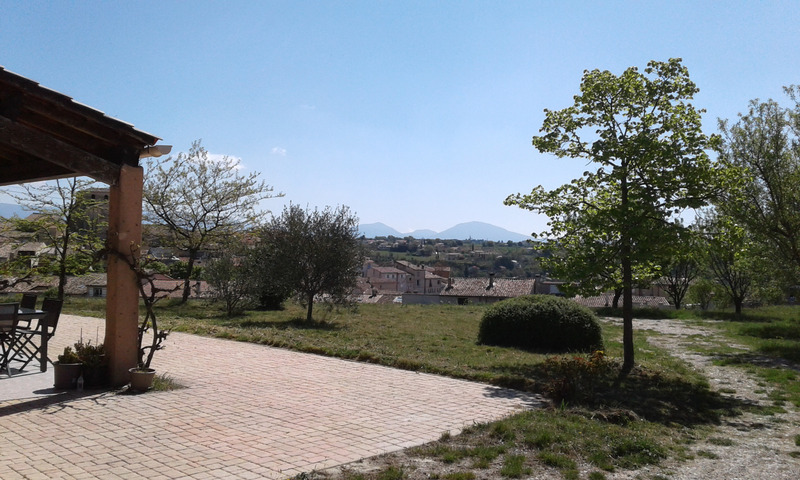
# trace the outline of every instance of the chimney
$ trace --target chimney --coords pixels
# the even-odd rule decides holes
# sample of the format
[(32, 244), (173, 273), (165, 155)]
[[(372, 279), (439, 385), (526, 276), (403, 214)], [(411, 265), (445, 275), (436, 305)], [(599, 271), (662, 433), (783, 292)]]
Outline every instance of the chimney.
[(489, 276), (489, 284), (487, 288), (487, 290), (493, 288), (494, 283), (494, 279), (495, 273), (490, 273)]

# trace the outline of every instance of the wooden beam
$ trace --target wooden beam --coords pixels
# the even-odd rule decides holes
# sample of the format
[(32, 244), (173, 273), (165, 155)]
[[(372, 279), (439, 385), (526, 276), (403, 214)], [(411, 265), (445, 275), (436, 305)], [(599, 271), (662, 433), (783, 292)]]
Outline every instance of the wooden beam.
[(5, 144), (25, 153), (75, 172), (75, 176), (87, 176), (113, 186), (119, 178), (120, 166), (111, 161), (99, 157), (33, 129), (20, 124), (0, 115), (0, 143)]

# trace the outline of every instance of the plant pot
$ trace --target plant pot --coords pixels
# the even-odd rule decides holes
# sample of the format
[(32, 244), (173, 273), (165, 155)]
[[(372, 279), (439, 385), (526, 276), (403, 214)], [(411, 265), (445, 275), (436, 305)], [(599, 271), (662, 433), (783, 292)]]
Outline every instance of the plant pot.
[(135, 391), (143, 392), (148, 390), (152, 387), (156, 371), (151, 368), (139, 368), (138, 367), (129, 369), (130, 375), (130, 388)]
[(82, 363), (67, 363), (63, 364), (59, 362), (54, 362), (54, 388), (59, 389), (76, 389), (77, 381), (81, 374), (82, 370)]
[(84, 386), (88, 388), (93, 387), (99, 387), (108, 385), (109, 382), (107, 365), (103, 364), (97, 365), (90, 365), (84, 364), (83, 368)]

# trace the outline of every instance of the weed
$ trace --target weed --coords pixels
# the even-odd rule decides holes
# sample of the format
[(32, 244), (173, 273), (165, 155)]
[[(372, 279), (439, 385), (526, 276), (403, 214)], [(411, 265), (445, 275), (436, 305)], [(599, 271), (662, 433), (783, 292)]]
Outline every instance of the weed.
[(711, 444), (719, 446), (733, 446), (735, 443), (731, 440), (726, 438), (714, 437), (710, 437), (707, 441)]
[(537, 458), (546, 465), (561, 470), (575, 469), (577, 466), (574, 460), (563, 454), (546, 451), (542, 451), (537, 454)]
[(711, 459), (718, 459), (719, 457), (718, 455), (712, 452), (703, 450), (698, 450), (696, 453), (698, 457), (706, 458)]
[(405, 474), (402, 468), (399, 468), (394, 466), (390, 466), (385, 469), (379, 472), (376, 477), (376, 480), (401, 480), (405, 478)]
[(455, 472), (447, 474), (442, 478), (445, 480), (473, 480), (476, 478), (474, 472)]
[(500, 473), (503, 477), (514, 478), (519, 478), (530, 473), (531, 469), (524, 466), (526, 459), (524, 455), (510, 455), (505, 458)]
[(596, 471), (589, 473), (588, 479), (591, 480), (606, 480), (606, 477), (604, 473)]
[(794, 440), (794, 442), (796, 446), (800, 446), (800, 433), (799, 435), (795, 435)]

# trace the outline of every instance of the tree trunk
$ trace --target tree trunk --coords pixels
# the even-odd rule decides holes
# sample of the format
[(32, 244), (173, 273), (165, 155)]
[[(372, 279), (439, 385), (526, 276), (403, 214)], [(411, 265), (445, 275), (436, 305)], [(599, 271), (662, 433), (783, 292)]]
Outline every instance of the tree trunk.
[(187, 302), (191, 292), (190, 279), (195, 261), (195, 257), (196, 251), (189, 250), (189, 258), (187, 264), (187, 270), (184, 285), (181, 303), (184, 304)]
[(622, 377), (626, 376), (634, 368), (634, 350), (632, 321), (633, 317), (632, 288), (632, 272), (630, 256), (630, 245), (623, 245), (623, 258), (622, 262), (623, 278), (623, 345), (624, 353), (623, 364), (621, 372)]
[[(623, 364), (620, 374), (620, 379), (625, 377), (634, 368), (634, 350), (632, 321), (633, 317), (632, 290), (633, 285), (632, 274), (632, 241), (628, 224), (630, 222), (628, 206), (629, 205), (628, 194), (627, 172), (622, 176), (620, 204), (622, 208), (621, 223), (621, 255), (623, 302)], [(627, 170), (627, 163), (623, 159), (622, 168)]]
[[(67, 250), (69, 246), (71, 233), (68, 224), (67, 226), (62, 239), (61, 250), (59, 261), (59, 275), (58, 292), (57, 296), (59, 300), (63, 300), (65, 295), (65, 289), (67, 277), (66, 265), (67, 263)], [(66, 222), (70, 221), (69, 216)]]
[(741, 316), (742, 312), (743, 303), (744, 299), (742, 298), (734, 298), (735, 312), (735, 313), (737, 317)]
[(612, 303), (612, 308), (616, 310), (619, 306), (619, 300), (622, 294), (623, 290), (623, 289), (619, 288), (615, 289), (613, 298)]
[(313, 294), (309, 294), (309, 296), (307, 300), (308, 301), (307, 312), (307, 317), (306, 319), (309, 323), (313, 321), (312, 310), (313, 312), (313, 300), (314, 296)]

